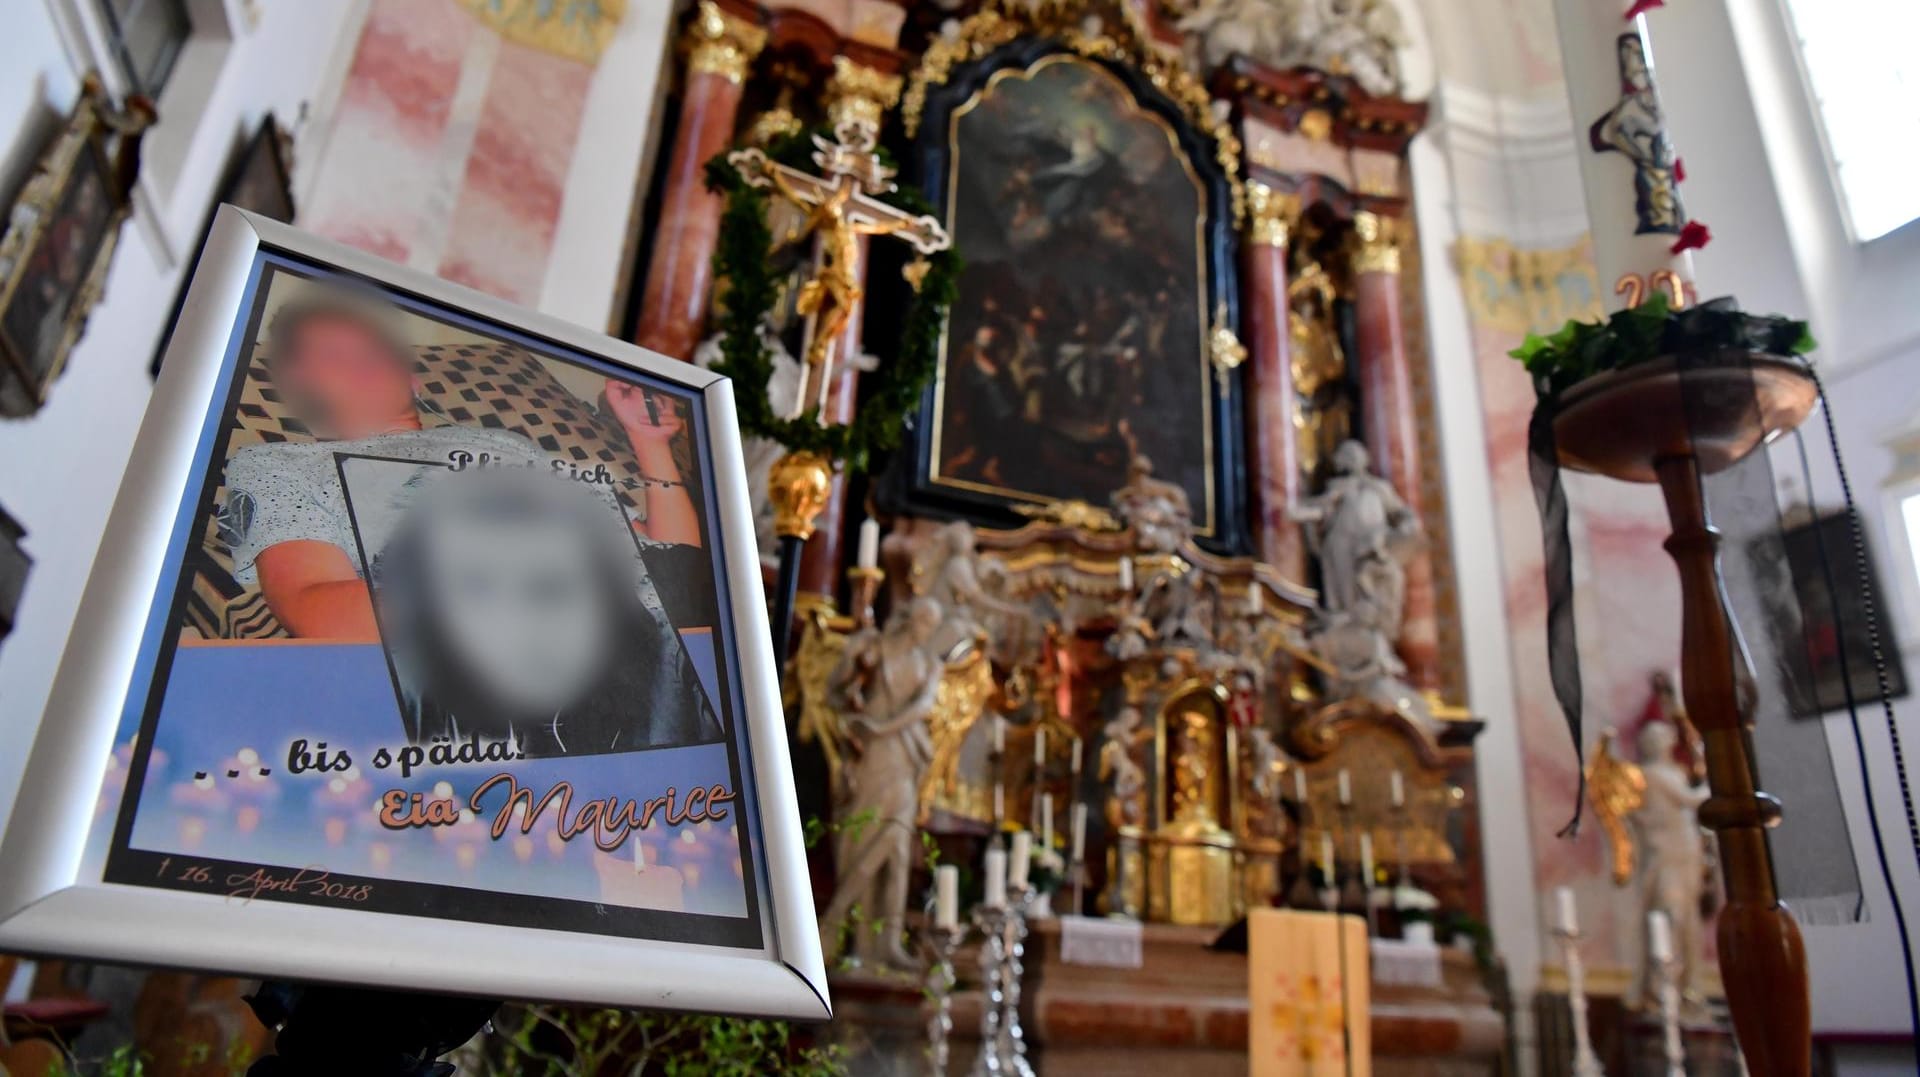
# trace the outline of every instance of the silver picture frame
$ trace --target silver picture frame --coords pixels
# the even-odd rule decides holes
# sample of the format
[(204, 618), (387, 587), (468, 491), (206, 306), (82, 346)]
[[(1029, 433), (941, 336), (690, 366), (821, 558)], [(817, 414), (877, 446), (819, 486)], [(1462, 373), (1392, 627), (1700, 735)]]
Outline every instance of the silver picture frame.
[[(832, 1017), (813, 906), (730, 383), (705, 370), (460, 287), (227, 206), (219, 209), (121, 483), (0, 851), (0, 951), (476, 996), (816, 1020)], [(751, 778), (751, 799), (739, 801), (741, 831), (756, 835), (741, 879), (761, 935), (760, 946), (718, 945), (681, 939), (519, 925), (103, 881), (109, 871), (86, 862), (103, 786), (152, 635), (177, 629), (155, 619), (156, 598), (181, 585), (182, 500), (207, 467), (209, 417), (230, 408), (229, 348), (245, 321), (256, 267), (272, 256), (326, 268), (372, 286), (686, 389), (703, 410), (709, 466), (706, 485), (723, 583), (718, 618), (732, 635), (731, 720), (744, 726), (735, 743), (737, 774)]]

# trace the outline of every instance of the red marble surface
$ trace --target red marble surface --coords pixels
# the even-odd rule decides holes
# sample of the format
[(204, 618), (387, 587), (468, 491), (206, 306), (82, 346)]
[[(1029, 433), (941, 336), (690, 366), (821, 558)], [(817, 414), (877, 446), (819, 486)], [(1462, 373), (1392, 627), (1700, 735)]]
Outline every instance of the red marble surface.
[[(1375, 271), (1355, 275), (1356, 340), (1364, 438), (1372, 454), (1374, 466), (1418, 512), (1423, 482), (1413, 391), (1405, 357), (1398, 274)], [(1408, 668), (1408, 681), (1420, 689), (1438, 688), (1438, 634), (1431, 554), (1423, 550), (1408, 562), (1405, 614), (1398, 652)]]
[(1253, 511), (1259, 556), (1280, 570), (1285, 579), (1306, 583), (1307, 565), (1301, 530), (1288, 514), (1302, 492), (1294, 423), (1295, 395), (1290, 364), (1287, 309), (1286, 248), (1264, 244), (1247, 244), (1243, 259), (1243, 328), (1249, 355), (1248, 441), (1252, 475)]
[(731, 143), (743, 88), (723, 77), (709, 72), (689, 75), (683, 90), (681, 113), (665, 185), (636, 337), (639, 345), (688, 361), (703, 333), (713, 278), (710, 264), (718, 234), (723, 202), (704, 186), (705, 164)]
[(438, 271), (440, 276), (530, 306), (539, 301), (592, 75), (588, 65), (504, 40), (495, 60)]

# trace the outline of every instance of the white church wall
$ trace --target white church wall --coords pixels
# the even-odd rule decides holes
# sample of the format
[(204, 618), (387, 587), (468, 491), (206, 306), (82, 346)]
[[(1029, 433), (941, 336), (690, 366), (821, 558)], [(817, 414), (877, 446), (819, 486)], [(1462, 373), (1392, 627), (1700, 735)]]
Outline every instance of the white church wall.
[[(0, 421), (0, 503), (26, 527), (25, 547), (35, 559), (12, 635), (0, 644), (0, 811), (10, 810), (23, 764), (151, 387), (147, 367), (190, 257), (183, 252), (211, 200), (228, 153), (270, 111), (292, 124), (316, 88), (352, 5), (344, 0), (307, 0), (299, 4), (260, 5), (258, 18), (221, 27), (222, 43), (197, 52), (213, 69), (183, 71), (180, 87), (191, 92), (190, 107), (178, 107), (173, 83), (160, 98), (161, 122), (150, 137), (207, 147), (219, 160), (207, 167), (182, 168), (137, 203), (136, 219), (124, 228), (104, 293), (45, 408), (31, 418)], [(0, 169), (10, 193), (74, 101), (83, 72), (98, 63), (90, 37), (76, 30), (76, 7), (63, 0), (14, 3), (0, 41)], [(186, 244), (174, 243), (175, 219), (191, 219)]]

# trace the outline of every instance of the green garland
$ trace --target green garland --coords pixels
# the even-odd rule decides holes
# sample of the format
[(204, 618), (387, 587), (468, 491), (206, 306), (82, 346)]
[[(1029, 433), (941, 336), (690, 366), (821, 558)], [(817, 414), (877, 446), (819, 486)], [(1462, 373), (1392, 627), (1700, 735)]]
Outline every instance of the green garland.
[[(735, 401), (742, 433), (771, 439), (790, 450), (816, 452), (854, 472), (864, 471), (875, 457), (898, 445), (905, 416), (918, 407), (925, 385), (933, 375), (947, 311), (956, 296), (961, 259), (951, 248), (926, 257), (929, 268), (906, 310), (898, 354), (861, 380), (865, 396), (848, 424), (820, 425), (815, 408), (791, 419), (778, 417), (766, 395), (774, 363), (758, 332), (778, 297), (778, 281), (772, 270), (772, 237), (767, 221), (768, 193), (751, 186), (723, 153), (706, 164), (706, 186), (726, 200), (713, 265), (716, 278), (726, 281), (720, 359), (712, 369), (740, 384)], [(813, 131), (782, 138), (768, 150), (769, 159), (799, 168), (809, 164)], [(881, 200), (911, 215), (932, 214), (932, 209), (918, 193), (902, 187)]]
[(1730, 296), (1676, 311), (1671, 308), (1665, 293), (1655, 292), (1648, 302), (1617, 312), (1599, 324), (1571, 321), (1547, 338), (1529, 333), (1521, 346), (1508, 354), (1524, 363), (1540, 399), (1553, 399), (1573, 385), (1596, 374), (1637, 365), (1667, 355), (1714, 350), (1753, 351), (1785, 356), (1802, 356), (1816, 347), (1805, 322), (1777, 316), (1750, 315), (1742, 312)]

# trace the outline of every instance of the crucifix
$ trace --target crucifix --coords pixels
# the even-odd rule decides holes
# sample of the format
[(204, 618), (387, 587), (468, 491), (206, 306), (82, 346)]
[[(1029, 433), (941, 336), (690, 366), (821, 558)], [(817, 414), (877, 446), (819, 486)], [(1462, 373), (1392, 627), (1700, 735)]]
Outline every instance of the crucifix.
[[(845, 346), (845, 330), (865, 293), (861, 238), (888, 235), (911, 244), (918, 257), (904, 270), (908, 283), (917, 290), (930, 267), (925, 257), (950, 248), (952, 238), (932, 216), (910, 214), (879, 199), (894, 190), (894, 170), (883, 163), (875, 151), (877, 131), (872, 124), (849, 118), (835, 126), (833, 139), (815, 135), (813, 159), (818, 175), (771, 160), (756, 147), (734, 151), (727, 159), (751, 187), (768, 188), (805, 214), (803, 223), (785, 243), (811, 235), (814, 240), (812, 274), (797, 293), (796, 310), (805, 317), (806, 372), (786, 415), (795, 419), (811, 408), (824, 424), (835, 362), (854, 358), (838, 354)], [(817, 452), (789, 451), (772, 466), (768, 482), (775, 505), (780, 561), (772, 614), (776, 660), (784, 661), (788, 651), (801, 551), (830, 495), (833, 462)]]
[(951, 238), (932, 216), (912, 215), (878, 199), (894, 190), (893, 169), (885, 165), (874, 150), (876, 132), (867, 124), (852, 120), (838, 125), (833, 141), (816, 135), (813, 161), (820, 170), (819, 176), (771, 160), (756, 147), (735, 151), (728, 159), (752, 187), (769, 188), (806, 215), (802, 224), (783, 244), (811, 235), (815, 244), (812, 275), (799, 290), (795, 308), (808, 319), (805, 329), (807, 373), (788, 414), (795, 418), (810, 406), (824, 411), (834, 363), (851, 357), (837, 355), (846, 326), (865, 293), (859, 239), (868, 236), (891, 236), (910, 243), (920, 257), (907, 268), (908, 280), (916, 289), (927, 268), (924, 257), (951, 247)]

